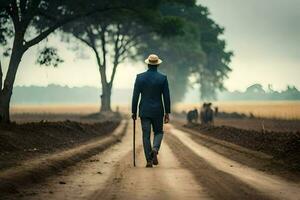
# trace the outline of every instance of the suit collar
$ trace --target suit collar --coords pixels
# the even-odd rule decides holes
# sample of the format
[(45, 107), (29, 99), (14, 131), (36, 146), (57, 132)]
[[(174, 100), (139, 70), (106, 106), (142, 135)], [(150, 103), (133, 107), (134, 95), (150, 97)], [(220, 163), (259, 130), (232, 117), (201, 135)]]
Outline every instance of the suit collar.
[(146, 71), (157, 71), (157, 67), (148, 67), (148, 70)]

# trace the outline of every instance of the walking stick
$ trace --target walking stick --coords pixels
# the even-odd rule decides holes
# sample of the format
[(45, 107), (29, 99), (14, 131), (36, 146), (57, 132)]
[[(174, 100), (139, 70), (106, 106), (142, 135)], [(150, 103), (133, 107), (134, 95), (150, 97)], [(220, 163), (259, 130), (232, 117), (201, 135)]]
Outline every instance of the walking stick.
[(137, 120), (133, 119), (133, 162), (134, 168), (136, 166), (135, 159), (135, 139), (136, 125), (135, 121)]

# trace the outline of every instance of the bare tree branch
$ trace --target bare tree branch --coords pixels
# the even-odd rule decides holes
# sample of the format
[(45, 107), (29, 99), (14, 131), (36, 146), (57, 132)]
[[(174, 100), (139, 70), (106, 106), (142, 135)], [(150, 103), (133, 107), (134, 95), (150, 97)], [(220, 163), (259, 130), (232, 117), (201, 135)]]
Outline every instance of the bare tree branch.
[(125, 46), (134, 41), (136, 41), (136, 40), (138, 37), (148, 33), (149, 32), (143, 31), (138, 33), (137, 33), (131, 37), (131, 38), (127, 40), (125, 44), (122, 46)]
[(119, 61), (120, 63), (124, 62), (127, 57), (128, 56), (120, 56)]
[(97, 12), (106, 12), (112, 10), (118, 9), (122, 9), (124, 7), (112, 7), (108, 8), (98, 9), (92, 10), (84, 14), (75, 15), (64, 19), (65, 20), (58, 21), (51, 27), (44, 31), (34, 38), (29, 41), (25, 42), (25, 48), (27, 49), (43, 40), (44, 39), (50, 34), (60, 27), (75, 20), (80, 18), (85, 17), (92, 15)]
[(119, 43), (122, 41), (119, 41), (124, 39), (124, 37), (121, 37), (120, 39), (120, 25), (117, 25), (117, 29), (116, 38), (114, 46), (115, 55), (114, 56), (113, 68), (109, 84), (110, 86), (111, 87), (112, 87), (112, 83), (113, 83), (116, 72), (117, 67), (119, 63), (119, 54), (120, 48)]
[[(106, 47), (106, 38), (105, 34), (107, 26), (106, 25), (102, 25), (104, 26), (101, 26), (102, 30), (100, 34), (102, 35), (100, 35), (101, 39), (102, 53), (102, 58), (103, 60), (102, 65), (104, 69), (105, 72), (106, 68), (106, 56), (107, 52)], [(106, 80), (106, 77), (105, 78)]]
[(87, 27), (87, 31), (86, 31), (88, 38), (90, 42), (94, 48), (97, 48), (96, 38), (97, 34), (100, 34), (98, 33), (94, 33), (92, 27)]
[(125, 55), (131, 48), (137, 45), (136, 38), (148, 32), (140, 32), (138, 33), (126, 40), (126, 35), (122, 34), (121, 33), (121, 26), (119, 25), (117, 25), (116, 42), (115, 40), (114, 49), (115, 53), (114, 57), (113, 68), (109, 84), (110, 84), (111, 88), (112, 86), (118, 65), (124, 61), (128, 56), (129, 55)]
[(92, 43), (89, 43), (91, 42), (77, 35), (73, 35), (74, 37), (78, 39), (89, 47), (93, 48), (93, 47)]
[(75, 37), (85, 44), (93, 50), (96, 56), (98, 66), (100, 67), (102, 66), (101, 64), (101, 60), (99, 55), (99, 51), (98, 53), (97, 49), (94, 44), (87, 40), (79, 36), (75, 35), (73, 36)]
[(103, 66), (101, 65), (101, 61), (99, 53), (95, 47), (93, 45), (92, 49), (94, 52), (96, 56), (97, 63), (99, 67), (99, 71), (102, 75), (101, 69), (102, 71)]
[[(93, 33), (93, 29), (90, 27), (88, 27), (86, 31), (87, 35), (87, 38), (83, 39), (85, 38), (79, 36), (75, 34), (73, 34), (74, 36), (92, 49), (95, 54), (98, 66), (99, 72), (101, 77), (102, 85), (107, 85), (106, 70), (106, 53), (107, 55), (106, 46), (106, 36), (105, 38), (106, 27), (102, 27), (102, 28), (101, 32), (95, 33)], [(99, 37), (100, 34), (101, 43), (101, 47), (102, 51), (101, 51), (97, 49), (97, 45), (95, 41), (96, 40), (95, 37)], [(101, 63), (100, 53), (102, 53), (103, 59), (103, 60)]]
[(130, 50), (130, 49), (138, 44), (139, 43), (133, 40), (131, 40), (131, 43), (125, 43), (127, 44), (122, 46), (122, 51), (120, 52), (120, 56), (121, 55), (125, 54), (126, 51)]
[(56, 30), (56, 29), (60, 27), (63, 23), (59, 23), (51, 27), (44, 31), (34, 38), (29, 41), (25, 41), (24, 48), (25, 46), (25, 49), (31, 48), (30, 47), (35, 45), (47, 37), (49, 37), (47, 36)]

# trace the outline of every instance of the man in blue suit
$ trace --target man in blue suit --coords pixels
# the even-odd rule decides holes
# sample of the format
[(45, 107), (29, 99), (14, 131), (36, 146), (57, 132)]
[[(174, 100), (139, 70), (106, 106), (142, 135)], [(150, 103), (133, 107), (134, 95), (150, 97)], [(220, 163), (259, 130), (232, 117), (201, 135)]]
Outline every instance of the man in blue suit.
[[(141, 122), (143, 134), (143, 141), (144, 151), (147, 162), (146, 167), (152, 167), (152, 164), (157, 166), (158, 162), (157, 155), (162, 141), (163, 135), (163, 122), (167, 123), (169, 122), (170, 104), (170, 97), (167, 76), (162, 74), (157, 71), (158, 66), (162, 62), (157, 55), (151, 54), (145, 61), (146, 64), (148, 64), (148, 70), (145, 72), (137, 75), (135, 82), (134, 87), (132, 102), (132, 117), (135, 121), (137, 117), (137, 108), (140, 95), (141, 97), (139, 107), (139, 117), (141, 118)], [(150, 139), (151, 129), (151, 125), (154, 133), (153, 148), (152, 147)]]

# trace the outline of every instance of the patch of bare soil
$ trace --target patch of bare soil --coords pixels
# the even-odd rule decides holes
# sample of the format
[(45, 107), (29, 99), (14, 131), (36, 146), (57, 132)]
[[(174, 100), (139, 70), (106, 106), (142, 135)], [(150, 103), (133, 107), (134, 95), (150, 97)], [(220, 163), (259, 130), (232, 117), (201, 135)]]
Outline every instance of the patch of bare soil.
[(214, 121), (214, 125), (217, 126), (228, 126), (237, 128), (241, 129), (250, 130), (260, 131), (265, 130), (269, 131), (282, 132), (300, 132), (300, 120), (289, 120), (277, 119), (257, 118), (234, 118), (226, 117), (228, 118), (216, 117)]
[(183, 126), (197, 131), (202, 134), (215, 138), (229, 142), (253, 150), (263, 152), (270, 155), (274, 156), (274, 159), (283, 161), (286, 167), (292, 170), (300, 171), (300, 132), (282, 132), (266, 131), (262, 132), (258, 131), (240, 129), (232, 127), (224, 126), (203, 126), (199, 124), (190, 124)]
[[(295, 120), (289, 119), (264, 118), (252, 116), (248, 116), (244, 114), (234, 112), (232, 113), (223, 112), (219, 112), (217, 116), (214, 117), (214, 126), (227, 126), (236, 128), (241, 129), (259, 131), (265, 131), (263, 130), (278, 132), (300, 132), (300, 120), (294, 119)], [(178, 121), (179, 121), (187, 123), (186, 114), (186, 113), (182, 112), (184, 113), (173, 113), (172, 116), (174, 116), (177, 122)], [(198, 122), (200, 122), (200, 119), (198, 119)]]
[[(205, 191), (212, 197), (211, 199), (221, 200), (226, 199), (250, 199), (259, 199), (263, 200), (270, 199), (266, 194), (259, 192), (239, 179), (233, 176), (228, 173), (218, 169), (214, 166), (205, 161), (202, 157), (200, 157), (194, 152), (190, 149), (185, 147), (185, 145), (178, 138), (170, 134), (166, 136), (166, 140), (174, 154), (177, 155), (178, 159), (183, 166), (191, 172), (199, 184), (203, 186)], [(224, 163), (220, 163), (220, 165), (227, 165)]]
[(120, 121), (109, 121), (94, 123), (85, 123), (66, 120), (61, 122), (50, 122), (42, 121), (38, 123), (34, 122), (21, 124), (13, 124), (0, 127), (0, 170), (19, 165), (23, 160), (43, 155), (70, 148), (90, 140), (94, 138), (104, 136), (112, 132), (120, 123)]
[(23, 123), (34, 122), (47, 121), (56, 122), (68, 120), (86, 123), (94, 123), (108, 121), (120, 121), (122, 117), (120, 113), (116, 112), (96, 113), (88, 114), (84, 112), (78, 113), (54, 113), (41, 112), (37, 113), (12, 113), (11, 118), (11, 119), (17, 123)]

